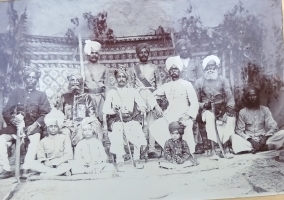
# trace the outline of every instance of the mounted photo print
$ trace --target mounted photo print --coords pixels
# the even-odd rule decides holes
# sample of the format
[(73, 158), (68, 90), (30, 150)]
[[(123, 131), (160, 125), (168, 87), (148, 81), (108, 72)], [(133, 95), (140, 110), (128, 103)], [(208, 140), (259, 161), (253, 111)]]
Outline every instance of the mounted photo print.
[(36, 199), (156, 199), (191, 199), (196, 200), (258, 197), (276, 195), (274, 199), (283, 199), (284, 187), (284, 84), (283, 0), (106, 0), (0, 0), (0, 187), (0, 198), (13, 200)]

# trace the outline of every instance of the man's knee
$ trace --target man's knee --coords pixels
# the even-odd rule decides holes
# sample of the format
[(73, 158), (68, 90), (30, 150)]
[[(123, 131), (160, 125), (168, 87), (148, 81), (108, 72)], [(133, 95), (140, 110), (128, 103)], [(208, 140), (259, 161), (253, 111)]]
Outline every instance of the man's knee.
[(207, 110), (208, 111), (205, 111), (202, 115), (202, 121), (207, 122), (216, 120), (215, 119), (215, 117), (213, 113)]

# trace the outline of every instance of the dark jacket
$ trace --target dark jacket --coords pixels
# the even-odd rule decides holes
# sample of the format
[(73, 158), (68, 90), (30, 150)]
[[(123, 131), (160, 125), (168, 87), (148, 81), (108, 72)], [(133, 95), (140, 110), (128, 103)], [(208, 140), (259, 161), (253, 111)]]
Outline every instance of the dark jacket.
[(40, 126), (32, 131), (31, 134), (38, 133), (42, 133), (42, 129), (45, 127), (44, 120), (45, 115), (49, 113), (50, 109), (50, 105), (45, 92), (42, 92), (37, 90), (33, 90), (29, 91), (25, 89), (18, 89), (20, 88), (14, 90), (11, 94), (7, 103), (3, 110), (3, 117), (7, 125), (8, 126), (0, 130), (0, 134), (16, 134), (17, 130), (16, 126), (11, 123), (11, 119), (16, 115), (20, 113), (24, 114), (25, 127), (32, 125), (36, 120)]

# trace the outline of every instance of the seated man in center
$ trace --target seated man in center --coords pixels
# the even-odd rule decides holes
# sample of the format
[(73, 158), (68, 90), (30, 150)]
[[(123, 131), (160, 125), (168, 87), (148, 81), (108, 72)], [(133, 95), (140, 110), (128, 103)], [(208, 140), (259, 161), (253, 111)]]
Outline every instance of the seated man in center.
[[(129, 76), (124, 66), (120, 66), (119, 69), (114, 71), (114, 75), (116, 79), (117, 84), (116, 88), (111, 90), (107, 93), (105, 102), (103, 107), (104, 119), (103, 129), (105, 131), (109, 130), (108, 134), (111, 145), (110, 148), (110, 152), (116, 155), (116, 161), (118, 169), (123, 165), (124, 160), (122, 155), (125, 155), (124, 144), (125, 140), (130, 141), (134, 146), (134, 152), (135, 168), (144, 168), (143, 164), (139, 161), (140, 157), (140, 149), (142, 145), (148, 145), (144, 134), (142, 130), (142, 126), (135, 118), (137, 113), (134, 109), (136, 103), (138, 108), (143, 115), (146, 111), (146, 105), (139, 93), (135, 88), (127, 88), (127, 85)], [(112, 121), (112, 124), (107, 123), (106, 115), (111, 116), (111, 120), (109, 118), (108, 122)]]
[(152, 93), (158, 98), (161, 96), (165, 95), (169, 103), (168, 108), (163, 112), (163, 117), (158, 119), (152, 123), (149, 127), (150, 132), (154, 138), (161, 147), (165, 147), (164, 146), (167, 140), (171, 138), (170, 131), (169, 133), (168, 126), (172, 121), (177, 121), (186, 114), (188, 118), (187, 128), (184, 134), (183, 138), (187, 143), (189, 147), (191, 153), (195, 153), (195, 146), (196, 146), (192, 130), (193, 122), (198, 114), (199, 105), (196, 93), (191, 83), (185, 80), (181, 79), (180, 72), (182, 71), (183, 65), (182, 61), (177, 57), (171, 57), (166, 60), (166, 67), (172, 80), (169, 82), (165, 83), (155, 91)]
[(70, 74), (67, 78), (69, 82), (69, 93), (62, 94), (59, 104), (58, 109), (63, 112), (65, 116), (65, 120), (63, 126), (62, 133), (70, 136), (71, 141), (74, 146), (83, 138), (81, 131), (78, 128), (82, 120), (86, 117), (90, 117), (93, 119), (94, 125), (93, 127), (100, 140), (102, 140), (101, 125), (97, 117), (96, 106), (92, 100), (89, 94), (83, 92), (83, 79), (80, 73), (73, 73), (75, 74)]

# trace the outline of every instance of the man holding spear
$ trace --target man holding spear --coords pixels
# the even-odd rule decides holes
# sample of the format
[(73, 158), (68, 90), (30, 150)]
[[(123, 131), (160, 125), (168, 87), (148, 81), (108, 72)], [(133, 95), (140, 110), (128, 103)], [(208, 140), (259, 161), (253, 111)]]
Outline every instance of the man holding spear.
[[(124, 145), (125, 141), (129, 148), (129, 140), (134, 146), (134, 153), (133, 157), (134, 161), (134, 166), (139, 169), (144, 168), (143, 164), (139, 161), (140, 157), (140, 149), (142, 145), (147, 145), (146, 139), (142, 130), (142, 125), (139, 123), (137, 118), (140, 113), (136, 112), (139, 110), (143, 115), (146, 111), (146, 105), (144, 101), (137, 90), (133, 88), (126, 88), (129, 76), (124, 66), (120, 66), (119, 69), (114, 71), (114, 75), (116, 79), (117, 85), (116, 89), (112, 89), (107, 93), (105, 102), (103, 108), (104, 117), (103, 128), (105, 132), (108, 130), (108, 135), (111, 143), (110, 152), (116, 155), (116, 161), (119, 172), (122, 166), (124, 161), (123, 156), (125, 154)], [(135, 104), (137, 105), (138, 110), (135, 109)]]
[[(223, 144), (230, 139), (230, 136), (234, 134), (235, 124), (235, 114), (234, 110), (235, 106), (235, 102), (227, 79), (223, 77), (218, 74), (218, 69), (220, 65), (220, 59), (214, 55), (210, 55), (204, 59), (202, 64), (204, 72), (204, 76), (198, 79), (195, 86), (198, 97), (200, 109), (200, 113), (196, 119), (200, 122), (204, 122), (206, 123), (205, 127), (207, 134), (208, 139), (211, 141), (212, 155), (211, 159), (218, 160), (219, 158), (216, 154), (214, 146), (214, 142), (218, 143), (220, 147), (223, 154), (224, 154), (223, 148)], [(229, 157), (232, 155), (224, 155), (224, 157)]]

